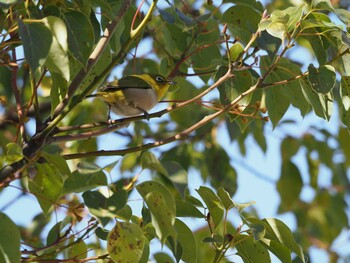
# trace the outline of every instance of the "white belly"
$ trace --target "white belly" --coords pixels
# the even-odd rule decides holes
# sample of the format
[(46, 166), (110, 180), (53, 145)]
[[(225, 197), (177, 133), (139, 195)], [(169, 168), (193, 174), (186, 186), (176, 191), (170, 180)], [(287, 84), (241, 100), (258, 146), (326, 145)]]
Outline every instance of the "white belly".
[(123, 102), (116, 102), (111, 105), (111, 110), (115, 113), (122, 116), (133, 116), (143, 114), (151, 109), (156, 105), (158, 101), (156, 92), (152, 89), (142, 89), (128, 88), (130, 89), (123, 90), (123, 92), (125, 99)]

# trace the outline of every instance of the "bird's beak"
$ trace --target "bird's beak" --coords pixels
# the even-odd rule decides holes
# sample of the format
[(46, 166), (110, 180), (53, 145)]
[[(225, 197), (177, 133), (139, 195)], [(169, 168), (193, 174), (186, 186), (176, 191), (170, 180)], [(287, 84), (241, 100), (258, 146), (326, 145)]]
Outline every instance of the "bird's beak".
[(173, 85), (177, 84), (177, 82), (172, 81), (168, 80), (168, 84)]

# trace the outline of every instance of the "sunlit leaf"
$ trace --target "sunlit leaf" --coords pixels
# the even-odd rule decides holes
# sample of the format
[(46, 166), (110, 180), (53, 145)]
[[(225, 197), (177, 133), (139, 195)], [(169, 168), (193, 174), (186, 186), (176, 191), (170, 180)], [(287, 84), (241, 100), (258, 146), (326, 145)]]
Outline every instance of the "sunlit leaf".
[(43, 19), (43, 23), (44, 23), (46, 27), (50, 29), (52, 36), (52, 41), (46, 64), (50, 71), (58, 73), (68, 82), (70, 79), (70, 73), (68, 53), (68, 35), (66, 26), (64, 22), (60, 18), (52, 16), (48, 16)]
[(297, 243), (294, 238), (292, 232), (286, 225), (286, 224), (279, 220), (274, 218), (268, 218), (263, 220), (265, 224), (266, 230), (266, 238), (272, 240), (278, 241), (285, 246), (290, 249), (290, 251), (294, 252), (302, 261), (303, 262), (305, 262), (305, 260), (303, 252), (301, 248)]
[(6, 159), (5, 159), (8, 163), (12, 163), (21, 160), (23, 157), (22, 148), (16, 143), (8, 143), (6, 146), (7, 150), (6, 155)]

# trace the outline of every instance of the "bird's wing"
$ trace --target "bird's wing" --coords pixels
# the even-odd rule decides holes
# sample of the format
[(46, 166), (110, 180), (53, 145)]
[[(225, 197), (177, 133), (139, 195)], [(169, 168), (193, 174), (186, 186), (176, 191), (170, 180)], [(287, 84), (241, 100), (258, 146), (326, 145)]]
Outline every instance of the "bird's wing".
[(143, 89), (151, 89), (152, 87), (144, 80), (143, 79), (136, 76), (127, 76), (119, 80), (107, 83), (102, 89), (101, 91), (108, 92), (112, 92), (126, 89), (130, 88)]

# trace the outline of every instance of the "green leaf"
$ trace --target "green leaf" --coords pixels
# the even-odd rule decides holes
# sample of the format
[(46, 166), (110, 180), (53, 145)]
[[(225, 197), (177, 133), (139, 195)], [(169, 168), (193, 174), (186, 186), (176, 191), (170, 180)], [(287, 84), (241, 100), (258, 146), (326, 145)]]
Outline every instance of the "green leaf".
[(152, 152), (144, 152), (141, 156), (141, 165), (143, 169), (148, 169), (162, 173), (164, 175), (168, 176), (168, 172), (157, 158)]
[(197, 261), (197, 244), (193, 234), (191, 230), (186, 224), (181, 221), (177, 219), (176, 218), (175, 224), (175, 228), (178, 235), (177, 236), (178, 241), (181, 245), (182, 251), (181, 259), (185, 262), (192, 263), (190, 262), (196, 263)]
[[(195, 38), (196, 43), (197, 43), (200, 45), (211, 44), (218, 40), (220, 37), (220, 32), (218, 26), (218, 21), (210, 18), (208, 20), (201, 24), (201, 28), (203, 28), (199, 31), (199, 35)], [(199, 19), (200, 19), (200, 17), (196, 18)]]
[(52, 83), (50, 91), (51, 105), (51, 115), (53, 114), (56, 107), (61, 101), (65, 96), (67, 92), (67, 82), (63, 77), (62, 75), (54, 72), (51, 72), (51, 79)]
[(19, 30), (19, 34), (23, 42), (24, 54), (27, 61), (30, 66), (32, 71), (34, 72), (46, 62), (53, 39), (52, 35), (49, 29), (44, 25), (40, 22), (33, 22), (25, 20), (18, 20)]
[(205, 218), (205, 215), (198, 210), (195, 206), (188, 201), (176, 198), (175, 200), (176, 202), (176, 216), (179, 217), (188, 217), (201, 218)]
[(324, 95), (330, 92), (334, 88), (336, 81), (336, 75), (335, 71), (333, 67), (329, 65), (325, 65), (318, 68), (315, 68), (311, 63), (308, 68), (308, 79), (311, 84), (312, 88), (318, 93), (324, 94)]
[(334, 11), (333, 5), (332, 4), (330, 0), (312, 0), (311, 5), (312, 8), (315, 9), (321, 10)]
[(227, 211), (231, 209), (232, 208), (236, 207), (236, 205), (231, 198), (229, 193), (222, 187), (219, 187), (217, 190), (217, 194), (221, 200), (224, 206)]
[(289, 249), (278, 241), (263, 238), (260, 240), (262, 245), (263, 245), (279, 259), (284, 263), (292, 263), (291, 257), (291, 253), (290, 249)]
[(339, 8), (334, 10), (340, 20), (346, 25), (347, 25), (349, 20), (350, 20), (350, 11), (349, 11), (345, 9)]
[(107, 250), (110, 256), (114, 262), (126, 263), (129, 262), (138, 262), (142, 256), (145, 243), (145, 237), (141, 228), (137, 225), (133, 223), (127, 222), (117, 222), (115, 226), (108, 235), (107, 242)]
[(124, 20), (121, 20), (118, 24), (118, 25), (115, 30), (109, 43), (109, 45), (113, 51), (113, 52), (117, 53), (120, 51), (121, 47), (121, 38), (123, 34), (126, 30), (125, 29), (125, 24)]
[(264, 224), (265, 222), (266, 232), (265, 238), (279, 242), (288, 248), (290, 251), (295, 253), (302, 261), (303, 262), (305, 262), (304, 253), (303, 255), (302, 249), (295, 240), (293, 236), (292, 231), (281, 221), (277, 219), (273, 218), (267, 218), (263, 220)]
[(281, 174), (279, 179), (277, 183), (277, 189), (280, 195), (281, 199), (281, 205), (284, 211), (291, 209), (293, 209), (294, 205), (299, 201), (299, 196), (301, 192), (303, 184), (301, 175), (297, 166), (292, 162), (288, 159), (283, 161), (281, 169)]
[[(53, 244), (58, 241), (63, 234), (62, 232), (65, 232), (63, 231), (66, 227), (68, 228), (72, 223), (72, 217), (70, 216), (66, 216), (63, 220), (58, 222), (53, 226), (52, 226), (47, 235), (46, 240), (46, 245), (48, 246)], [(51, 251), (55, 251), (56, 249), (55, 247), (51, 247), (50, 250)]]
[(338, 137), (339, 145), (341, 148), (345, 156), (345, 161), (346, 165), (350, 166), (350, 145), (349, 134), (349, 130), (344, 128), (340, 128), (339, 131)]
[(280, 21), (271, 21), (267, 27), (266, 26), (266, 31), (271, 35), (282, 40), (284, 40), (284, 39), (286, 32), (286, 20), (285, 22), (282, 18)]
[(340, 84), (340, 95), (341, 107), (340, 105), (341, 111), (341, 119), (344, 125), (346, 125), (349, 129), (350, 127), (350, 77), (348, 76), (342, 76)]
[(313, 90), (311, 85), (309, 81), (304, 78), (302, 78), (298, 80), (300, 84), (303, 92), (306, 99), (312, 107), (316, 115), (324, 119), (329, 120), (332, 113), (333, 106), (332, 99), (328, 97), (331, 95), (325, 95), (317, 93)]
[(22, 159), (23, 159), (23, 157), (22, 148), (16, 143), (8, 143), (6, 146), (7, 150), (5, 160), (6, 162), (11, 163), (18, 161)]
[(59, 74), (68, 82), (70, 79), (69, 58), (68, 55), (68, 45), (67, 38), (68, 38), (66, 25), (60, 18), (52, 16), (48, 16), (42, 20), (45, 26), (51, 31), (52, 37), (52, 41), (46, 64), (50, 72), (55, 72)]
[(263, 238), (264, 238), (266, 231), (265, 227), (262, 221), (256, 218), (247, 218), (246, 220), (249, 227), (252, 232), (254, 239), (255, 243)]
[(86, 243), (82, 240), (79, 240), (79, 241), (75, 243), (71, 246), (68, 249), (68, 258), (76, 260), (83, 259), (87, 257), (87, 247)]
[(160, 15), (164, 21), (165, 22), (169, 23), (170, 24), (174, 24), (176, 21), (176, 15), (173, 13), (171, 13), (164, 9), (159, 9), (158, 11)]
[(161, 184), (157, 182), (151, 181), (147, 181), (138, 185), (136, 188), (146, 203), (151, 213), (152, 219), (152, 223), (156, 230), (157, 235), (160, 239), (163, 245), (168, 236), (172, 237), (175, 242), (176, 238), (176, 232), (174, 227), (176, 211), (175, 202), (174, 198), (170, 191), (166, 187)]
[(240, 212), (244, 209), (257, 203), (254, 201), (250, 201), (252, 202), (242, 203), (238, 203), (234, 204), (237, 206), (239, 212)]
[[(223, 186), (227, 192), (228, 191), (231, 196), (236, 192), (237, 188), (237, 175), (236, 171), (230, 164), (230, 159), (226, 151), (222, 147), (222, 146), (216, 143), (210, 145), (208, 142), (206, 149), (204, 165), (200, 167), (203, 179), (210, 177), (210, 182), (212, 186), (217, 188)], [(220, 166), (220, 169), (216, 168)]]
[[(296, 77), (301, 75), (300, 67), (286, 59), (281, 59), (273, 71), (267, 77), (265, 83), (268, 85), (274, 85), (267, 88), (265, 92), (266, 96), (266, 106), (268, 111), (269, 117), (274, 127), (276, 127), (278, 123), (284, 115), (291, 104), (300, 110), (303, 117), (308, 112), (309, 108), (307, 101), (304, 97), (302, 90)], [(262, 74), (266, 73), (270, 66), (272, 62), (268, 56), (263, 56), (260, 61), (260, 65), (262, 69)], [(276, 85), (277, 82), (284, 83)]]
[(117, 211), (119, 211), (125, 207), (127, 203), (128, 199), (128, 194), (126, 190), (120, 189), (107, 199), (107, 206), (109, 211), (117, 213)]
[[(119, 218), (123, 220), (130, 220), (132, 216), (132, 210), (130, 206), (126, 204), (125, 207), (118, 211), (117, 212), (114, 216), (115, 218)], [(110, 210), (110, 207), (109, 208)]]
[(6, 9), (10, 8), (10, 6), (15, 4), (20, 1), (18, 0), (0, 0), (0, 7)]
[(178, 163), (174, 161), (167, 161), (163, 162), (163, 165), (169, 175), (170, 176), (166, 178), (171, 181), (172, 184), (175, 188), (180, 194), (181, 197), (184, 198), (187, 192), (188, 188), (188, 175), (186, 170)]
[(97, 237), (103, 240), (107, 240), (108, 235), (109, 231), (100, 227), (97, 227), (95, 233)]
[(145, 237), (144, 236), (145, 245), (144, 243), (144, 248), (142, 253), (141, 258), (140, 258), (138, 263), (148, 263), (149, 261), (150, 251), (150, 247), (149, 240)]
[(219, 64), (222, 58), (219, 48), (216, 46), (210, 45), (203, 49), (199, 50), (199, 51), (194, 53), (191, 57), (193, 65), (193, 69), (198, 75), (205, 83), (209, 80), (210, 76), (211, 75), (204, 75), (200, 73), (202, 73), (210, 71), (215, 69), (217, 64)]
[(206, 237), (201, 241), (204, 243), (216, 243), (220, 244), (223, 243), (224, 239), (221, 235), (214, 235), (210, 237)]
[(321, 161), (318, 159), (313, 159), (310, 154), (307, 154), (307, 158), (308, 172), (310, 179), (310, 186), (315, 189), (319, 188), (318, 187), (318, 178), (320, 170), (320, 165)]
[[(301, 40), (306, 40), (308, 45), (305, 45), (310, 49), (312, 49), (315, 56), (316, 56), (317, 60), (320, 65), (324, 65), (327, 61), (327, 55), (324, 41), (323, 40), (318, 31), (313, 27), (312, 28), (308, 28), (303, 30), (304, 35), (302, 36)], [(304, 45), (306, 43), (300, 42)], [(301, 21), (304, 22), (304, 21), (305, 20)]]
[(0, 212), (0, 234), (1, 232), (0, 239), (0, 262), (8, 263), (15, 262), (20, 262), (21, 255), (20, 248), (20, 232), (16, 224), (5, 214)]
[(29, 180), (29, 188), (30, 192), (34, 194), (38, 201), (43, 211), (43, 213), (47, 215), (52, 205), (54, 205), (61, 195), (63, 186), (63, 180), (62, 175), (60, 171), (57, 167), (52, 164), (48, 163), (41, 163), (43, 164), (36, 163), (37, 173), (33, 180)]
[(237, 254), (242, 258), (245, 263), (253, 263), (257, 262), (262, 263), (270, 263), (271, 261), (270, 256), (267, 249), (262, 245), (258, 242), (255, 242), (253, 238), (249, 236), (245, 235), (238, 235), (235, 240), (236, 244)]
[(57, 167), (60, 171), (62, 175), (69, 176), (71, 173), (68, 165), (67, 162), (61, 155), (57, 154), (51, 154), (44, 152), (42, 152), (41, 155), (51, 164)]
[(251, 6), (241, 4), (243, 5), (236, 5), (231, 7), (224, 12), (222, 16), (222, 23), (227, 23), (230, 31), (233, 37), (239, 39), (245, 46), (251, 38), (251, 35), (256, 32), (257, 28), (262, 16), (262, 11)]
[(78, 170), (74, 171), (64, 182), (63, 193), (73, 193), (73, 192), (77, 193), (86, 191), (97, 187), (98, 186), (103, 186), (107, 185), (107, 178), (103, 171), (98, 167), (93, 166), (89, 163), (83, 162), (79, 164)]
[(271, 60), (275, 55), (277, 51), (278, 51), (280, 47), (282, 42), (281, 39), (275, 37), (267, 33), (267, 31), (263, 31), (260, 35), (257, 40), (257, 44), (259, 48), (265, 50), (270, 58)]
[(223, 218), (224, 212), (224, 206), (219, 198), (210, 188), (202, 186), (200, 188), (196, 190), (201, 197), (205, 203), (209, 211), (210, 215), (210, 216), (213, 220), (215, 227), (216, 228), (221, 222)]
[[(219, 89), (220, 95), (220, 100), (223, 105), (227, 105), (228, 104), (250, 88), (253, 84), (253, 78), (251, 74), (248, 70), (243, 71), (236, 71), (234, 74), (235, 76), (221, 85), (220, 85)], [(240, 107), (239, 109), (243, 112), (249, 104), (252, 97), (251, 93), (241, 99), (239, 103)], [(228, 115), (231, 121), (235, 119), (238, 115), (229, 113)]]
[(170, 263), (174, 263), (173, 259), (166, 253), (162, 252), (159, 252), (154, 254), (154, 258), (156, 263), (165, 263), (163, 262)]
[(69, 11), (64, 14), (64, 19), (66, 23), (68, 34), (68, 46), (69, 50), (74, 57), (85, 67), (89, 56), (92, 50), (94, 42), (94, 32), (91, 24), (87, 18), (84, 14), (78, 11)]
[(265, 30), (271, 35), (282, 40), (285, 38), (286, 34), (294, 30), (297, 23), (301, 18), (304, 6), (304, 4), (300, 4), (300, 5), (289, 7), (283, 10), (276, 10), (272, 12), (270, 16), (267, 20), (263, 20), (259, 25), (260, 31)]
[(103, 225), (105, 225), (109, 223), (110, 219), (115, 217), (115, 215), (107, 210), (106, 208), (107, 198), (101, 193), (97, 191), (87, 191), (82, 194), (82, 196), (85, 204), (88, 208), (91, 214), (92, 214), (98, 217)]
[(298, 139), (291, 137), (288, 136), (282, 141), (281, 146), (281, 151), (282, 159), (285, 160), (290, 160), (298, 151), (300, 147), (300, 142)]
[(232, 61), (236, 61), (242, 54), (244, 50), (244, 49), (243, 45), (238, 42), (236, 43), (234, 43), (230, 48), (229, 53), (230, 51), (230, 56)]

